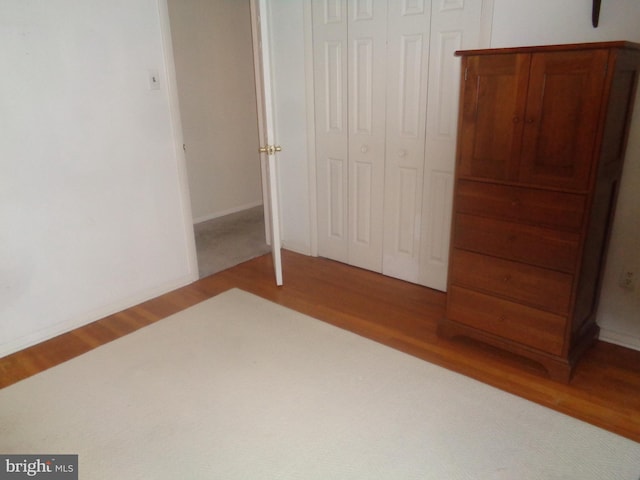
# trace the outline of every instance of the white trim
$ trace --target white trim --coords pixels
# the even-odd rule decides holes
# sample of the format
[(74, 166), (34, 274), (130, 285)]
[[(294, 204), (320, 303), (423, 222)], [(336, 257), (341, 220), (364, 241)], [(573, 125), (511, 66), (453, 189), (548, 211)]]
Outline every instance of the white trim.
[(599, 340), (636, 350), (640, 351), (640, 337), (633, 336), (628, 334), (624, 334), (605, 328), (601, 328), (599, 336)]
[(307, 0), (304, 4), (304, 16), (303, 20), (305, 56), (306, 111), (307, 131), (308, 184), (309, 206), (309, 248), (311, 256), (318, 257), (318, 223), (317, 200), (317, 171), (316, 156), (315, 133), (315, 110), (313, 44), (313, 25), (311, 0)]
[[(254, 74), (256, 101), (259, 146), (262, 147), (266, 145), (266, 139), (263, 106), (264, 108), (263, 95), (263, 73), (262, 69), (260, 29), (258, 14), (258, 6), (255, 0), (250, 0), (251, 27), (252, 35), (252, 49), (254, 68)], [(256, 154), (259, 159), (261, 167), (261, 182), (262, 200), (265, 231), (265, 240), (268, 245), (271, 245), (271, 231), (268, 193), (267, 174), (267, 167), (264, 156), (256, 152)]]
[(187, 172), (186, 160), (183, 147), (184, 139), (180, 113), (176, 76), (169, 15), (167, 0), (159, 0), (157, 2), (162, 40), (162, 47), (165, 70), (166, 85), (175, 158), (179, 183), (185, 242), (187, 251), (189, 278), (193, 282), (199, 278), (197, 257), (194, 232), (192, 227), (193, 218)]
[(263, 205), (261, 201), (236, 207), (230, 209), (199, 217), (193, 219), (193, 225), (197, 224), (214, 219), (246, 210)]
[(483, 0), (481, 14), (479, 48), (490, 48), (492, 40), (492, 32), (494, 9), (494, 0)]
[(15, 339), (7, 343), (0, 345), (0, 357), (6, 356), (73, 330), (127, 309), (192, 283), (194, 279), (189, 275), (173, 280), (162, 285), (151, 288), (91, 311), (81, 313), (70, 319)]
[(303, 255), (308, 256), (318, 256), (316, 255), (311, 255), (309, 250), (309, 246), (305, 244), (298, 242), (293, 242), (282, 239), (282, 248), (289, 251)]

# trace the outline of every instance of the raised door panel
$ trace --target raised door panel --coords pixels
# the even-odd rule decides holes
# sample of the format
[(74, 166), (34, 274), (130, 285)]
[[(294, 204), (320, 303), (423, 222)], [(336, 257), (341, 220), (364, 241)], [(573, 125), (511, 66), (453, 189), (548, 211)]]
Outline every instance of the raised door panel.
[(480, 46), (483, 2), (464, 0), (433, 0), (430, 44), (424, 170), (424, 177), (422, 197), (420, 265), (419, 283), (441, 290), (445, 290), (447, 277), (454, 176), (457, 137), (460, 82), (460, 58), (455, 56), (455, 51)]
[[(368, 269), (382, 271), (387, 274), (442, 290), (446, 289), (457, 123), (456, 115), (460, 76), (459, 60), (453, 53), (460, 48), (477, 48), (480, 43), (482, 20), (490, 21), (485, 2), (461, 0), (313, 0), (312, 4), (314, 57), (319, 254)], [(427, 122), (430, 133), (431, 142), (426, 140)]]
[(383, 274), (414, 282), (418, 281), (418, 261), (420, 245), (421, 217), (425, 147), (425, 115), (427, 99), (427, 81), (431, 0), (403, 0), (389, 3), (387, 30), (387, 78), (386, 101), (387, 119), (386, 134), (385, 184)]
[(314, 45), (313, 49), (314, 63), (316, 144), (318, 215), (318, 251), (321, 256), (344, 262), (348, 262), (348, 137), (347, 82), (348, 49), (347, 38), (347, 11), (345, 2), (338, 0), (319, 0), (312, 2)]
[(348, 215), (349, 242), (348, 247), (348, 262), (353, 265), (375, 271), (382, 271), (385, 142), (385, 76), (387, 3), (382, 0), (348, 0), (348, 43), (349, 47), (348, 74)]
[(522, 183), (582, 190), (587, 190), (592, 166), (598, 154), (595, 150), (602, 102), (602, 94), (609, 55), (609, 50), (586, 50), (588, 51), (535, 53), (532, 59), (521, 161), (518, 178)]
[(462, 112), (460, 122), (459, 157), (459, 175), (502, 180), (509, 180), (517, 175), (523, 126), (530, 59), (529, 54), (505, 54), (490, 56), (465, 56)]

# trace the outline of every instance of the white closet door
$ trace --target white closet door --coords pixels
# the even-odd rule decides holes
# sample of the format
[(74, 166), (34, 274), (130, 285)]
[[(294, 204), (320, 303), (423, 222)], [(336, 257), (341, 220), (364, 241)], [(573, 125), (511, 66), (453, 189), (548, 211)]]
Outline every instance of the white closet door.
[(313, 10), (319, 238), (319, 255), (441, 290), (446, 288), (456, 141), (460, 60), (453, 55), (456, 50), (481, 47), (481, 31), (487, 36), (491, 22), (493, 0), (312, 0)]
[(387, 139), (386, 160), (383, 274), (417, 283), (419, 276), (419, 263), (425, 147), (425, 125), (427, 106), (427, 89), (431, 0), (389, 1), (388, 24), (387, 122), (386, 135)]
[(316, 104), (316, 144), (318, 203), (318, 250), (320, 255), (374, 271), (381, 271), (382, 255), (385, 125), (386, 0), (313, 0), (312, 4), (313, 24), (315, 100)]
[(433, 0), (431, 26), (428, 105), (427, 111), (426, 140), (420, 263), (418, 283), (440, 290), (446, 290), (453, 191), (453, 175), (455, 163), (460, 75), (460, 59), (454, 56), (455, 50), (479, 48), (481, 40), (482, 12), (483, 2), (466, 0)]
[(385, 109), (387, 0), (348, 0), (348, 35), (349, 51), (348, 74), (348, 102), (349, 120), (348, 151), (349, 165), (348, 196), (349, 200), (348, 215), (349, 233), (348, 264), (379, 272), (382, 270), (385, 140)]
[(348, 114), (347, 91), (348, 53), (347, 30), (347, 6), (345, 0), (314, 0), (312, 3), (316, 141), (318, 217), (318, 252), (321, 256), (348, 263), (349, 234), (348, 229), (348, 169)]

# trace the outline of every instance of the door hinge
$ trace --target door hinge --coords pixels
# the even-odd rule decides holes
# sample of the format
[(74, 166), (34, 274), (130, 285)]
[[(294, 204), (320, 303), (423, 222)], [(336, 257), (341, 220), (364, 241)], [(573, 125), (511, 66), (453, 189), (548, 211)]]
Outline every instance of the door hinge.
[(468, 77), (468, 67), (465, 67), (464, 77), (464, 81), (467, 81)]
[(263, 147), (258, 148), (260, 153), (265, 153), (268, 155), (273, 155), (277, 152), (279, 152), (282, 150), (281, 146), (277, 145), (267, 145)]

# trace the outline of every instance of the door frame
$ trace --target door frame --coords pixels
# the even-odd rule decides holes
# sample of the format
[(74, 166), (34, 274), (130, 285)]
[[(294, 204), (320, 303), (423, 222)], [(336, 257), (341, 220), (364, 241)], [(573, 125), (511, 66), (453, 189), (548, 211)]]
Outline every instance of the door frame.
[(188, 179), (186, 158), (184, 148), (184, 136), (180, 112), (176, 73), (171, 33), (169, 12), (167, 0), (158, 0), (157, 4), (158, 10), (165, 71), (160, 73), (164, 80), (167, 93), (173, 145), (177, 168), (181, 206), (187, 250), (188, 269), (190, 280), (193, 282), (199, 279), (199, 274), (197, 254), (193, 224), (193, 215), (191, 207), (190, 189)]

